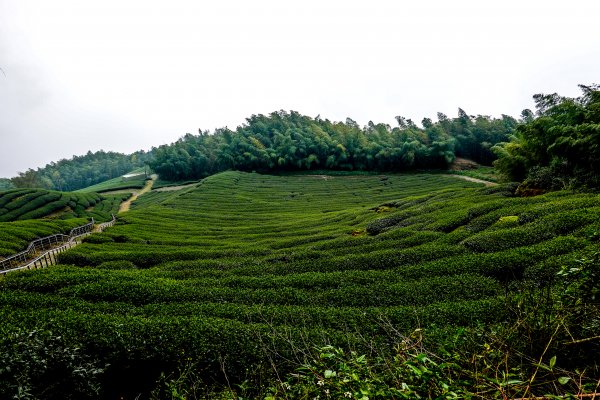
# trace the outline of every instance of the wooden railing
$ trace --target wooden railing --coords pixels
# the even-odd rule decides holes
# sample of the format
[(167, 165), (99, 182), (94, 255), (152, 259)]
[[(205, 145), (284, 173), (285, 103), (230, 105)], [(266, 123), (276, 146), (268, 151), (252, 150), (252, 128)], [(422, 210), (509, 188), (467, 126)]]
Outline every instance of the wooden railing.
[(71, 230), (68, 235), (62, 234), (57, 234), (35, 240), (30, 243), (26, 250), (0, 261), (0, 274), (18, 270), (41, 268), (56, 264), (57, 255), (81, 243), (84, 237), (89, 235), (96, 231), (100, 232), (108, 227), (113, 226), (116, 220), (114, 214), (111, 221), (100, 224), (94, 229), (95, 223), (94, 219), (89, 223), (85, 225), (77, 227)]
[(111, 221), (106, 222), (102, 223), (97, 226), (97, 231), (101, 232), (105, 229), (114, 225), (116, 221), (116, 218), (114, 214), (113, 213)]

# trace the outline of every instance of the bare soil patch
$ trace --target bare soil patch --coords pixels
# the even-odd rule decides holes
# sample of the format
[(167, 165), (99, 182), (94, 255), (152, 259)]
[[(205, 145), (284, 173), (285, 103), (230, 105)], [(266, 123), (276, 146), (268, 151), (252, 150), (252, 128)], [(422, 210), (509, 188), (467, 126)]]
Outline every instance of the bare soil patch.
[(462, 171), (476, 169), (480, 167), (480, 166), (481, 165), (474, 161), (468, 159), (457, 157), (454, 161), (450, 166), (449, 169), (453, 171)]

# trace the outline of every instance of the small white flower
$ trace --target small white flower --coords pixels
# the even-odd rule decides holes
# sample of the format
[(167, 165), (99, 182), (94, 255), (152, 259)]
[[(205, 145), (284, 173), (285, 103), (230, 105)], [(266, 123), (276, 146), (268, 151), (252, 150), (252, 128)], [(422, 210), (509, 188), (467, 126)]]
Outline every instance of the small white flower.
[(324, 381), (322, 380), (318, 380), (317, 385), (322, 386), (324, 385)]
[(329, 395), (327, 394), (329, 394), (329, 389), (325, 389), (325, 394)]
[(345, 392), (344, 395), (344, 397), (351, 398), (352, 398), (352, 393), (350, 392)]

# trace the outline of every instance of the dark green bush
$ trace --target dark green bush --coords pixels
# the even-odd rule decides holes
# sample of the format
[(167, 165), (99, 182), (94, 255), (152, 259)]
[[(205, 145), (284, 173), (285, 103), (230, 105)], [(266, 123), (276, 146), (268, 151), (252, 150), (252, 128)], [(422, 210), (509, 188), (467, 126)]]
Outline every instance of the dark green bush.
[(49, 331), (32, 331), (26, 332), (13, 333), (0, 339), (0, 345), (3, 350), (0, 354), (0, 394), (1, 398), (68, 399), (97, 399), (101, 391), (100, 380), (101, 374), (105, 372), (106, 366), (88, 354), (84, 353), (80, 347), (68, 344), (63, 337), (56, 335)]
[(128, 261), (107, 261), (109, 262), (104, 262), (98, 265), (97, 268), (102, 269), (114, 270), (127, 269), (134, 269), (137, 267), (132, 262)]

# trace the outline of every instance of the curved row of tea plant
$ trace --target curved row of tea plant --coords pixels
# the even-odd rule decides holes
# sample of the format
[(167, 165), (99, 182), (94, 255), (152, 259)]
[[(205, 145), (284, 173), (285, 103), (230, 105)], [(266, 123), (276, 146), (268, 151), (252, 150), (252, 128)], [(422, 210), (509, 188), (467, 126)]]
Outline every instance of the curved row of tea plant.
[(135, 169), (127, 174), (143, 174), (126, 180), (121, 176), (98, 183), (75, 191), (77, 193), (91, 193), (93, 192), (98, 193), (121, 190), (132, 189), (141, 189), (145, 185), (146, 179), (143, 169)]
[[(100, 377), (104, 396), (131, 398), (150, 389), (161, 372), (171, 372), (188, 359), (194, 362), (204, 382), (239, 384), (246, 380), (257, 389), (272, 376), (274, 364), (279, 374), (295, 369), (306, 349), (327, 344), (369, 352), (372, 345), (391, 353), (398, 337), (423, 327), (433, 348), (444, 349), (465, 328), (485, 326), (494, 329), (514, 320), (514, 310), (508, 305), (518, 286), (551, 287), (559, 268), (598, 247), (600, 204), (598, 195), (558, 192), (531, 198), (512, 197), (513, 188), (506, 186), (490, 188), (443, 175), (270, 176), (229, 171), (205, 179), (199, 185), (176, 192), (150, 193), (141, 197), (132, 211), (121, 216), (117, 225), (62, 256), (64, 266), (10, 275), (1, 281), (0, 317), (4, 321), (1, 333), (36, 329), (51, 330), (103, 365), (110, 364)], [(590, 350), (571, 363), (588, 368)]]
[(64, 219), (70, 218), (93, 217), (99, 220), (109, 220), (112, 214), (116, 214), (121, 202), (130, 196), (129, 194), (122, 194), (107, 196), (103, 196), (96, 193), (79, 193), (51, 191), (40, 189), (15, 189), (0, 193), (0, 222), (7, 222), (21, 220), (37, 219), (47, 217), (52, 217)]

